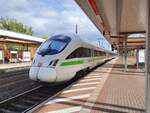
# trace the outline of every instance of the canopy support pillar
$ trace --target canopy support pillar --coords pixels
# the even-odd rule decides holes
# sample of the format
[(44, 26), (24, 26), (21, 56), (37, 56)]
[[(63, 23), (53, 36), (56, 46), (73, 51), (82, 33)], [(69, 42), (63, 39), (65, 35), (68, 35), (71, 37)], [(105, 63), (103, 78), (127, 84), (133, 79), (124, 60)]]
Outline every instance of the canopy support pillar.
[(125, 42), (124, 55), (124, 62), (125, 60), (124, 65), (125, 71), (127, 71), (127, 37), (125, 37)]
[(148, 24), (147, 29), (146, 44), (146, 54), (145, 57), (146, 55), (145, 60), (146, 76), (146, 99), (145, 97), (146, 105), (146, 113), (150, 113), (150, 66), (149, 68), (150, 64), (150, 4), (149, 0), (147, 0), (148, 9), (147, 20), (147, 26)]
[(138, 56), (139, 58), (138, 53), (138, 47), (136, 50), (136, 67), (138, 70)]

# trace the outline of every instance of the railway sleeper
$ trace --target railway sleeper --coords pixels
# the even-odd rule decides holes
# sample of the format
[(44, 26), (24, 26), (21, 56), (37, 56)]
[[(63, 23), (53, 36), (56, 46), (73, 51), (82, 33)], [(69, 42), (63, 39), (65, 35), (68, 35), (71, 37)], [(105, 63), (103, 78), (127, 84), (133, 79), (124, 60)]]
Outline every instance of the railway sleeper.
[(23, 104), (23, 106), (21, 102), (21, 104), (17, 103), (12, 103), (11, 106), (15, 107), (17, 109), (21, 109), (22, 110), (23, 109), (24, 110), (30, 107), (30, 105), (27, 105)]
[(38, 103), (36, 100), (28, 100), (22, 99), (21, 102), (22, 102), (33, 105), (33, 104)]
[(34, 99), (38, 101), (41, 100), (42, 100), (46, 97), (33, 96), (30, 95), (29, 97), (28, 95), (29, 99)]
[(37, 96), (44, 97), (48, 97), (49, 96), (48, 92), (47, 94), (43, 92), (44, 93), (40, 93), (36, 94)]
[(20, 112), (10, 110), (8, 109), (2, 108), (1, 110), (0, 108), (0, 113), (18, 113)]

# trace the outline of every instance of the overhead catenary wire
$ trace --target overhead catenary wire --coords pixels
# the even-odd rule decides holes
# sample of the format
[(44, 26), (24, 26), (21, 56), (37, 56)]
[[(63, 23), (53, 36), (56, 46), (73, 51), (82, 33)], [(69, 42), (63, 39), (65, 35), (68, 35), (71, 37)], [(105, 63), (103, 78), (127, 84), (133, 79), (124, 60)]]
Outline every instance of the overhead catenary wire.
[[(59, 5), (61, 5), (61, 8), (68, 13), (69, 15), (73, 15), (76, 16), (76, 15), (75, 15), (70, 11), (70, 9), (69, 9), (64, 6), (64, 4), (61, 1), (58, 0), (55, 0)], [(86, 26), (84, 28), (89, 28), (87, 29), (88, 31), (91, 32), (91, 28), (87, 24), (85, 24), (85, 21), (82, 20), (78, 18), (77, 18), (80, 23), (82, 23), (82, 25), (79, 25), (78, 23), (75, 23), (74, 25), (78, 24), (78, 26), (82, 27), (81, 26), (83, 25)], [(80, 31), (80, 28), (79, 31)], [(60, 6), (59, 6), (60, 7)], [(74, 27), (74, 26), (73, 27)]]
[[(75, 28), (76, 24), (78, 24), (78, 34), (80, 35), (81, 32), (79, 32), (83, 29), (81, 28), (88, 30), (88, 32), (91, 32), (92, 28), (90, 27), (88, 27), (90, 26), (86, 24), (84, 20), (83, 22), (83, 19), (77, 18), (79, 20), (77, 20), (79, 23), (74, 23), (73, 28)], [(59, 8), (60, 8), (65, 11), (70, 15), (75, 15), (71, 12), (73, 11), (69, 11), (71, 10), (64, 6), (65, 5), (61, 2), (63, 1), (57, 0), (55, 0), (59, 6)], [(111, 48), (110, 47), (110, 42), (109, 44), (107, 40), (100, 36), (100, 34), (99, 35), (100, 40), (102, 38), (103, 40), (103, 44), (109, 45), (109, 48), (107, 45), (105, 48), (108, 47), (107, 49)], [(90, 21), (93, 26), (94, 27), (95, 27), (97, 31), (99, 32), (97, 33), (101, 33), (95, 26), (87, 16), (89, 23)], [(85, 16), (87, 15), (83, 12), (83, 13)], [(78, 7), (80, 8), (79, 5)]]

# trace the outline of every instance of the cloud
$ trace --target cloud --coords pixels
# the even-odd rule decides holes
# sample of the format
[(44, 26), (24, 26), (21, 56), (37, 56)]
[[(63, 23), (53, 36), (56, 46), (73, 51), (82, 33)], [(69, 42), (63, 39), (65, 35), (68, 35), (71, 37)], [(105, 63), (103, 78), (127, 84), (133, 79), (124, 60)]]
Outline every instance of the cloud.
[(101, 34), (93, 24), (79, 7), (73, 0), (1, 0), (1, 4), (5, 4), (6, 5), (1, 5), (0, 10), (0, 16), (7, 16), (11, 18), (14, 18), (23, 23), (27, 25), (32, 27), (34, 32), (34, 36), (36, 36), (40, 37), (43, 35), (50, 35), (54, 33), (63, 32), (75, 32), (75, 25), (78, 24), (78, 28), (79, 34), (80, 36), (85, 38), (88, 40), (93, 41), (94, 44), (96, 44), (97, 40), (99, 37), (103, 38), (103, 36)]

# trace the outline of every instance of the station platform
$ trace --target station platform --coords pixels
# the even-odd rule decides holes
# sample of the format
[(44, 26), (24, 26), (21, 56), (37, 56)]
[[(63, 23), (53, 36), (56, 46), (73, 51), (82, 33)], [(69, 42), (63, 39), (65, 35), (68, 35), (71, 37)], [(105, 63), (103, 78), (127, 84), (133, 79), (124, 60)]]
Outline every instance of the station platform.
[(31, 66), (31, 63), (29, 62), (27, 63), (16, 63), (4, 64), (0, 64), (0, 70), (14, 69), (21, 68), (25, 68)]
[(120, 57), (110, 61), (103, 65), (104, 66), (99, 67), (79, 81), (70, 88), (62, 92), (59, 96), (52, 100), (50, 100), (44, 105), (36, 111), (34, 112), (37, 113), (144, 113), (145, 99), (145, 80), (144, 69), (136, 69), (134, 65), (133, 64), (134, 62), (132, 58), (128, 58), (128, 68), (125, 72), (122, 57)]

